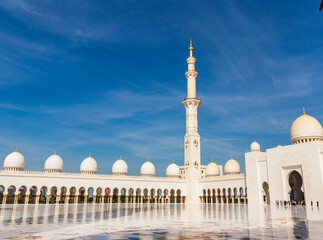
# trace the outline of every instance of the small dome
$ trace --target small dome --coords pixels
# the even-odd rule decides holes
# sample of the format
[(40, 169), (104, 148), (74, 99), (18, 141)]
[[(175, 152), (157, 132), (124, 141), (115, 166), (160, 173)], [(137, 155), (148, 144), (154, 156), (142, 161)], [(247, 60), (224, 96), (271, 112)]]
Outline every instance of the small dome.
[(149, 157), (147, 161), (147, 162), (144, 163), (141, 168), (140, 173), (141, 171), (141, 176), (155, 176), (155, 168), (153, 164), (149, 161)]
[(213, 160), (212, 158), (212, 162), (207, 165), (206, 170), (206, 177), (210, 177), (219, 176), (220, 174), (220, 170), (219, 166), (215, 163), (214, 164)]
[(240, 166), (238, 162), (232, 158), (232, 157), (231, 155), (231, 159), (227, 161), (226, 165), (225, 163), (225, 169), (224, 167), (225, 173), (225, 174), (229, 174), (230, 175), (235, 174), (239, 174), (240, 172)]
[(260, 147), (259, 143), (257, 143), (254, 139), (254, 141), (250, 146), (250, 148), (251, 152), (258, 151), (259, 152), (260, 151)]
[(303, 115), (302, 115), (295, 120), (292, 125), (290, 131), (291, 140), (293, 144), (295, 144), (313, 141), (323, 141), (323, 130), (321, 125), (320, 122), (313, 117), (306, 114), (304, 108), (303, 109)]
[(4, 170), (17, 171), (21, 171), (24, 169), (25, 165), (25, 161), (24, 157), (20, 152), (19, 154), (18, 149), (16, 149), (16, 151), (11, 153), (5, 158), (3, 166)]
[(97, 172), (98, 167), (97, 163), (95, 159), (91, 157), (91, 153), (89, 156), (89, 157), (83, 160), (80, 166), (80, 169), (81, 173), (88, 174), (96, 174)]
[(58, 155), (57, 155), (55, 150), (55, 154), (48, 157), (45, 163), (44, 168), (45, 172), (54, 173), (62, 172), (63, 170), (63, 162), (62, 158)]
[(113, 164), (112, 169), (112, 174), (115, 175), (127, 175), (128, 171), (128, 167), (127, 163), (123, 160), (122, 159), (120, 155), (120, 159), (119, 159)]
[(179, 177), (180, 175), (180, 170), (178, 166), (178, 164), (177, 166), (174, 162), (168, 166), (166, 170), (166, 176), (169, 177)]

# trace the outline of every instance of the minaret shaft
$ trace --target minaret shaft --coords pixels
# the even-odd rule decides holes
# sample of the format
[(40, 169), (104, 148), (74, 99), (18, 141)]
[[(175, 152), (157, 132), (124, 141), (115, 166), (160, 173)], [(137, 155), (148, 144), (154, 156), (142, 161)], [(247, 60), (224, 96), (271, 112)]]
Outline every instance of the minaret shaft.
[(196, 59), (193, 55), (193, 49), (192, 42), (189, 49), (190, 55), (187, 59), (188, 67), (188, 71), (184, 72), (187, 79), (187, 98), (182, 101), (182, 102), (186, 109), (186, 133), (184, 139), (184, 153), (186, 173), (187, 185), (187, 203), (199, 203), (199, 189), (198, 182), (200, 174), (200, 162), (201, 157), (200, 150), (200, 137), (198, 131), (198, 109), (201, 103), (200, 99), (196, 98), (196, 79), (198, 75), (197, 71), (195, 69), (195, 65)]

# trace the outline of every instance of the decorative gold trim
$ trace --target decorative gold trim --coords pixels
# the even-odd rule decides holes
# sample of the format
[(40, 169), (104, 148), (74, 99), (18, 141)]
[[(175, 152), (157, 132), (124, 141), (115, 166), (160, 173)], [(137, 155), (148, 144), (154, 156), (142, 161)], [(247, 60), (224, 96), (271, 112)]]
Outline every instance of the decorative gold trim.
[(194, 72), (198, 74), (199, 73), (195, 70), (189, 70), (185, 71), (185, 74), (190, 72)]
[(193, 51), (194, 49), (192, 45), (192, 39), (190, 39), (190, 44), (189, 51)]
[(303, 106), (303, 114), (301, 115), (307, 115), (305, 112), (305, 108)]

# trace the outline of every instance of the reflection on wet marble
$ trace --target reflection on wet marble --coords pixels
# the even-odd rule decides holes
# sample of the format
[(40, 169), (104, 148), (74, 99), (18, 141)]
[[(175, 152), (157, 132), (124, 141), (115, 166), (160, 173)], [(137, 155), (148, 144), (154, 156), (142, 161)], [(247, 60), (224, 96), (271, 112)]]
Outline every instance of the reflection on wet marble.
[(87, 204), (39, 205), (5, 205), (0, 208), (0, 239), (7, 239), (323, 239), (323, 221), (309, 221), (306, 215), (311, 214), (321, 215), (320, 210), (307, 210), (301, 206), (285, 206), (270, 208), (270, 207), (227, 204), (202, 204), (196, 205), (174, 204)]

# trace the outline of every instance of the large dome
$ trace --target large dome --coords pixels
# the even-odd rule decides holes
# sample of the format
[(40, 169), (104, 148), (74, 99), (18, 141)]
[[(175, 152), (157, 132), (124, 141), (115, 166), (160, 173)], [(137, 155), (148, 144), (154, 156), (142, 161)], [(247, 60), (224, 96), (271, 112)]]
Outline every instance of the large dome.
[(120, 155), (120, 159), (119, 159), (113, 164), (112, 169), (112, 174), (115, 175), (127, 175), (128, 171), (128, 167), (127, 163), (123, 160), (122, 159)]
[(153, 164), (149, 161), (149, 157), (147, 161), (148, 162), (145, 162), (142, 166), (140, 172), (142, 177), (143, 176), (155, 176), (155, 168)]
[(180, 175), (180, 170), (178, 166), (178, 164), (177, 166), (174, 162), (168, 166), (166, 170), (166, 176), (169, 177), (179, 177)]
[(213, 160), (212, 158), (212, 162), (207, 165), (206, 170), (206, 177), (210, 177), (219, 176), (220, 174), (220, 170), (219, 166), (215, 163), (214, 164)]
[(64, 166), (62, 158), (58, 155), (57, 156), (56, 152), (55, 150), (55, 154), (48, 157), (45, 163), (44, 168), (45, 172), (53, 173), (62, 172), (63, 170), (63, 166)]
[(240, 172), (240, 166), (238, 162), (232, 158), (232, 157), (231, 155), (231, 159), (227, 161), (226, 165), (225, 163), (225, 169), (224, 167), (225, 173), (225, 174), (229, 174), (230, 175), (235, 174), (239, 174)]
[(4, 170), (15, 171), (21, 171), (24, 169), (25, 165), (25, 161), (24, 157), (20, 152), (19, 154), (18, 149), (16, 149), (16, 151), (11, 153), (5, 158), (3, 166)]
[(260, 147), (259, 142), (258, 144), (255, 140), (250, 146), (250, 148), (251, 152), (258, 151), (260, 151)]
[(303, 115), (302, 115), (295, 120), (292, 125), (290, 131), (291, 140), (293, 144), (297, 144), (306, 142), (317, 141), (323, 141), (323, 130), (321, 125), (320, 122), (313, 117), (306, 114), (304, 108), (303, 109)]
[(97, 172), (98, 167), (97, 163), (95, 159), (91, 157), (91, 153), (89, 156), (89, 157), (83, 160), (80, 166), (80, 169), (81, 173), (86, 174), (96, 174)]

